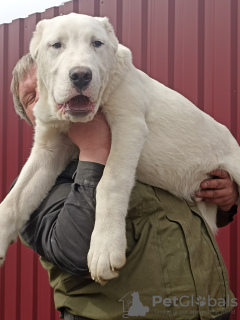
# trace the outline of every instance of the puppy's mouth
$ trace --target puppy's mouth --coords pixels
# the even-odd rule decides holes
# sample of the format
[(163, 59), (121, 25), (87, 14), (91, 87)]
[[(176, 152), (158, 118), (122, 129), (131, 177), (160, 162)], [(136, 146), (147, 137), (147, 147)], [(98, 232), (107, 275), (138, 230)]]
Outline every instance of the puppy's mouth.
[(72, 115), (85, 116), (90, 113), (92, 112), (93, 114), (95, 104), (92, 102), (90, 100), (87, 96), (82, 95), (78, 95), (72, 98), (68, 101), (63, 104), (57, 104), (57, 109), (58, 107), (59, 111), (63, 113), (63, 114), (68, 113)]

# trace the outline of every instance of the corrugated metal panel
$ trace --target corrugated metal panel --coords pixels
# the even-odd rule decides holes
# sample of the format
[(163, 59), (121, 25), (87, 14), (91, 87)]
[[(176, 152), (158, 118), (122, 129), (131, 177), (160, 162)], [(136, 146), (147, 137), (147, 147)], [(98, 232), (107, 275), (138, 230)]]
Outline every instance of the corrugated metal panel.
[[(101, 0), (73, 0), (59, 7), (51, 8), (42, 13), (36, 13), (24, 19), (16, 20), (9, 24), (0, 25), (0, 165), (1, 178), (0, 193), (0, 199), (5, 196), (11, 183), (18, 174), (30, 151), (32, 140), (32, 133), (31, 128), (17, 119), (12, 106), (12, 102), (9, 90), (12, 69), (19, 58), (28, 51), (29, 42), (36, 24), (39, 20), (73, 12), (78, 12), (98, 16), (108, 16), (115, 29), (120, 42), (132, 49), (134, 65), (146, 72), (151, 76), (186, 96), (200, 108), (228, 127), (240, 142), (240, 132), (237, 127), (240, 122), (240, 58), (240, 0)], [(37, 255), (23, 246), (19, 242), (10, 247), (5, 265), (0, 272), (0, 320), (49, 320), (58, 319), (58, 314), (54, 309), (51, 291), (49, 287), (46, 273), (39, 264)], [(240, 279), (237, 273), (240, 265), (240, 226), (236, 218), (234, 223), (220, 231), (217, 239), (229, 273), (231, 287), (236, 296), (240, 296)], [(237, 319), (236, 312), (231, 319)]]

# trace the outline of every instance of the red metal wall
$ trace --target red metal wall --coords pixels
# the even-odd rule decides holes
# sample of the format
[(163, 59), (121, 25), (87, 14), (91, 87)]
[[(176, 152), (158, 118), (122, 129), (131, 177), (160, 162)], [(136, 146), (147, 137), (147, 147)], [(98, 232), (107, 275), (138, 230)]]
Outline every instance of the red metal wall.
[[(72, 12), (76, 12), (99, 16), (108, 16), (115, 29), (120, 42), (131, 48), (135, 66), (146, 72), (154, 78), (183, 94), (203, 110), (228, 127), (240, 142), (240, 131), (238, 127), (240, 119), (240, 0), (78, 0), (74, 0), (59, 7), (51, 8), (42, 13), (36, 13), (24, 19), (15, 20), (11, 23), (0, 25), (0, 194), (1, 199), (5, 196), (11, 183), (18, 174), (30, 151), (32, 140), (32, 132), (28, 125), (19, 120), (14, 111), (11, 96), (9, 92), (12, 69), (19, 58), (28, 51), (28, 47), (31, 36), (37, 22), (42, 19)], [(55, 311), (46, 273), (39, 264), (37, 255), (17, 242), (8, 251), (5, 265), (0, 272), (0, 320), (49, 320), (58, 319), (58, 315)], [(219, 232), (217, 239), (229, 273), (231, 288), (236, 296), (240, 297), (240, 277), (238, 273), (240, 265), (240, 230), (239, 217), (232, 224)], [(236, 309), (232, 319), (240, 319)]]

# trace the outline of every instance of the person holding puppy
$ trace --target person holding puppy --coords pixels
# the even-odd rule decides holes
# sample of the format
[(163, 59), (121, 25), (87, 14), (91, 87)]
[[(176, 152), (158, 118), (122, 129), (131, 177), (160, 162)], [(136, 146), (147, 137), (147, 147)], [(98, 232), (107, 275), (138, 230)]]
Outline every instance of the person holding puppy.
[[(214, 237), (197, 208), (163, 190), (137, 182), (132, 192), (126, 223), (127, 246), (127, 263), (119, 272), (118, 278), (108, 281), (104, 287), (90, 279), (87, 263), (87, 256), (95, 220), (95, 195), (97, 185), (101, 178), (111, 147), (111, 133), (103, 115), (100, 110), (91, 122), (73, 124), (68, 134), (69, 138), (80, 148), (79, 158), (72, 161), (57, 179), (56, 183), (38, 209), (32, 213), (21, 234), (22, 241), (39, 254), (42, 265), (49, 273), (50, 284), (54, 290), (55, 305), (65, 320), (96, 319), (121, 319), (127, 316), (143, 317), (145, 319), (229, 319), (230, 313), (236, 302), (229, 288), (226, 270)], [(14, 69), (11, 87), (16, 112), (24, 119), (34, 126), (33, 108), (38, 99), (36, 73), (37, 67), (29, 54), (20, 59)], [(202, 181), (202, 191), (195, 195), (218, 205), (218, 226), (223, 226), (230, 222), (237, 210), (235, 204), (239, 196), (237, 187), (225, 171), (216, 170), (210, 173), (217, 179)], [(199, 297), (216, 300), (216, 306), (199, 303)], [(217, 302), (223, 300), (232, 302), (229, 305)]]

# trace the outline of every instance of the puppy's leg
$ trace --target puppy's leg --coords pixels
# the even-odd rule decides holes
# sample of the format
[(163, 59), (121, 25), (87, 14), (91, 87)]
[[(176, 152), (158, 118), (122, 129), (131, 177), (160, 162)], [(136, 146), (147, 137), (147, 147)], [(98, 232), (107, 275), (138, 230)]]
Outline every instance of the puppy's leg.
[(6, 252), (9, 245), (12, 241), (16, 239), (18, 233), (22, 228), (32, 212), (38, 207), (54, 183), (57, 177), (65, 167), (72, 155), (73, 146), (69, 139), (55, 129), (37, 128), (35, 138), (35, 142), (29, 158), (24, 166), (14, 187), (0, 205), (0, 266), (4, 261)]
[[(112, 133), (112, 143), (111, 150), (104, 172), (103, 176), (97, 188), (97, 193), (96, 198), (97, 202), (95, 226), (92, 235), (90, 248), (88, 256), (88, 265), (93, 279), (103, 284), (107, 281), (118, 276), (118, 270), (124, 265), (126, 260), (125, 255), (126, 247), (125, 224), (125, 219), (127, 212), (130, 194), (135, 181), (135, 172), (142, 148), (144, 144), (147, 133), (147, 127), (144, 119), (133, 118), (135, 119), (125, 119), (119, 122), (115, 122), (112, 127), (110, 122)], [(126, 132), (129, 128), (130, 132)]]
[(207, 203), (203, 201), (200, 201), (196, 203), (198, 208), (202, 214), (203, 218), (205, 219), (213, 233), (215, 235), (217, 232), (216, 217), (217, 219), (217, 205), (212, 203)]

